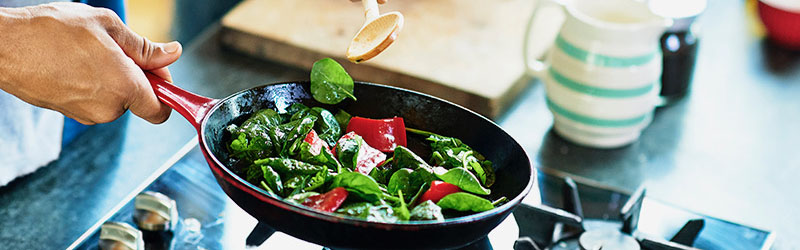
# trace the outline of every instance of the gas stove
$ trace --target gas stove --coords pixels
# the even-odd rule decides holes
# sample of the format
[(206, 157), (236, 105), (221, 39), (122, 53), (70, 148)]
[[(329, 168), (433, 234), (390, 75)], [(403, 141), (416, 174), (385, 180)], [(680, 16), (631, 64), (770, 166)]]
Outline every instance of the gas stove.
[[(647, 190), (642, 186), (630, 195), (612, 188), (577, 183), (567, 176), (562, 178), (539, 172), (538, 183), (542, 196), (542, 204), (521, 204), (514, 212), (515, 219), (519, 225), (520, 237), (516, 242), (515, 249), (641, 249), (662, 250), (685, 249), (770, 249), (775, 238), (771, 232), (688, 211), (645, 196)], [(529, 221), (539, 222), (534, 224)]]
[[(695, 213), (663, 203), (645, 196), (645, 189), (641, 188), (632, 195), (610, 188), (576, 182), (553, 173), (537, 172), (538, 185), (515, 211), (486, 237), (462, 249), (732, 249), (769, 249), (774, 238), (771, 232)], [(242, 210), (225, 195), (209, 170), (200, 150), (195, 146), (154, 181), (136, 192), (146, 191), (109, 214), (106, 222), (100, 222), (72, 245), (79, 249), (99, 249), (107, 247), (111, 239), (128, 240), (128, 244), (116, 245), (134, 249), (143, 245), (145, 249), (316, 249), (325, 248), (270, 229)], [(153, 220), (142, 219), (144, 208), (162, 216), (149, 216), (153, 218), (169, 218), (167, 227), (158, 227), (159, 232), (150, 231)]]

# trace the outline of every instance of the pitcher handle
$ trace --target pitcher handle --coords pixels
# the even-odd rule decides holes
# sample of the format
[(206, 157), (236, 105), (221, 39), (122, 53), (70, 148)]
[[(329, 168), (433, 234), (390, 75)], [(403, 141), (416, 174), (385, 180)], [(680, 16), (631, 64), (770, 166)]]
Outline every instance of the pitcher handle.
[[(530, 51), (530, 38), (533, 33), (533, 28), (537, 22), (537, 17), (541, 17), (540, 13), (542, 10), (555, 8), (561, 11), (562, 15), (557, 19), (559, 28), (562, 25), (565, 19), (566, 12), (563, 0), (538, 0), (534, 7), (534, 11), (531, 16), (526, 27), (523, 44), (523, 57), (526, 73), (540, 79), (544, 76), (544, 72), (548, 70), (548, 65), (542, 60), (538, 58), (531, 58)], [(547, 37), (547, 41), (546, 48), (541, 55), (545, 55), (555, 41), (556, 34), (551, 34), (552, 37)]]

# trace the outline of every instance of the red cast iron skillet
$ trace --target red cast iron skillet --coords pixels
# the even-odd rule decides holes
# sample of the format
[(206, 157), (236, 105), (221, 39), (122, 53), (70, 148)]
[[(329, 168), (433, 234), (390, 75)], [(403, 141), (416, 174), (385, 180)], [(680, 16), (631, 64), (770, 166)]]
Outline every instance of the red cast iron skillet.
[[(238, 205), (259, 221), (277, 230), (301, 239), (335, 249), (362, 249), (377, 248), (410, 249), (433, 248), (439, 249), (460, 247), (481, 239), (506, 218), (528, 193), (533, 183), (533, 170), (526, 154), (520, 145), (492, 121), (462, 107), (435, 97), (399, 88), (356, 81), (354, 91), (357, 101), (346, 100), (334, 106), (320, 104), (311, 97), (309, 82), (291, 82), (271, 84), (244, 90), (219, 100), (199, 96), (186, 91), (150, 73), (146, 73), (159, 99), (180, 113), (196, 128), (199, 134), (199, 145), (216, 179), (226, 194)], [(375, 223), (314, 210), (285, 202), (267, 195), (263, 190), (239, 177), (236, 173), (240, 171), (229, 157), (226, 148), (230, 136), (225, 129), (229, 124), (241, 122), (258, 109), (275, 108), (280, 111), (297, 102), (310, 106), (320, 106), (336, 112), (339, 107), (354, 116), (374, 118), (403, 117), (407, 126), (458, 138), (486, 156), (492, 162), (496, 172), (496, 180), (490, 196), (492, 200), (505, 196), (511, 201), (492, 210), (475, 214), (447, 219), (441, 222)], [(423, 138), (409, 133), (409, 147), (424, 158), (431, 154)]]

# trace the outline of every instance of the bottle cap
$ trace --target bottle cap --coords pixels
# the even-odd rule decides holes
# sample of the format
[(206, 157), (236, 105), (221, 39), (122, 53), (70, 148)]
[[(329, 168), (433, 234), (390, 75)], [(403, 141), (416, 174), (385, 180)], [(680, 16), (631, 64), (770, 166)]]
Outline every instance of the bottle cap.
[(141, 231), (133, 227), (126, 223), (116, 222), (106, 222), (101, 226), (100, 235), (99, 248), (104, 250), (109, 249), (116, 249), (144, 250), (144, 243)]
[(134, 221), (141, 229), (149, 231), (160, 231), (173, 229), (178, 221), (177, 208), (175, 201), (163, 194), (151, 191), (145, 191), (136, 196), (134, 202), (135, 209), (134, 214)]

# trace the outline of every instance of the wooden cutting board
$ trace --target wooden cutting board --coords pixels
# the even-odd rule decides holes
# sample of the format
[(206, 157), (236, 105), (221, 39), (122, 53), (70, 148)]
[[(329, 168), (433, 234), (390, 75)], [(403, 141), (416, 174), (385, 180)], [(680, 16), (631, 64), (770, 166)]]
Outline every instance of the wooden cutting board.
[(366, 63), (354, 64), (344, 59), (349, 43), (364, 21), (361, 3), (352, 3), (347, 0), (245, 0), (223, 17), (222, 43), (226, 46), (245, 53), (309, 70), (314, 61), (326, 57), (332, 57), (341, 63), (355, 80), (367, 81), (397, 86), (423, 92), (446, 99), (493, 118), (499, 115), (530, 80), (524, 73), (521, 49), (526, 23), (531, 14), (534, 2), (529, 0), (392, 0), (380, 7), (381, 12), (400, 11), (405, 17), (405, 24), (396, 41), (384, 52)]

